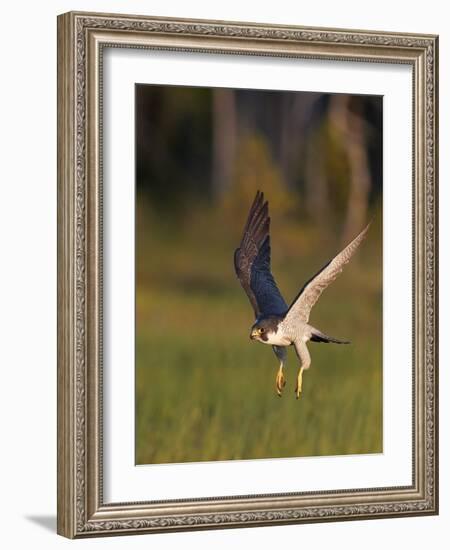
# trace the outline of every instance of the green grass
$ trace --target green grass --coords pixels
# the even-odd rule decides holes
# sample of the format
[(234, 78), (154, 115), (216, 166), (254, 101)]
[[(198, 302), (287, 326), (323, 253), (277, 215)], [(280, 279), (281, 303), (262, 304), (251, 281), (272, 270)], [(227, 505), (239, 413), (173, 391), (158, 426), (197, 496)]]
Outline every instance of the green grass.
[[(286, 370), (287, 382), (282, 399), (275, 394), (275, 379), (278, 363), (270, 347), (250, 342), (248, 335), (253, 320), (250, 306), (234, 275), (231, 259), (238, 227), (225, 232), (218, 221), (212, 232), (203, 216), (176, 230), (157, 233), (157, 222), (147, 215), (138, 217), (137, 252), (136, 420), (136, 460), (138, 464), (175, 462), (368, 453), (382, 452), (381, 242), (378, 229), (374, 227), (358, 255), (339, 278), (323, 295), (313, 311), (310, 322), (330, 335), (351, 339), (352, 345), (309, 344), (312, 360), (311, 369), (304, 373), (302, 397), (297, 401), (294, 394), (298, 365), (294, 350), (290, 348)], [(273, 236), (275, 274), (288, 302), (295, 295), (302, 283), (338, 249), (339, 243), (323, 236), (320, 248), (309, 247), (303, 236), (309, 228), (291, 227), (284, 237)], [(292, 250), (297, 234), (299, 246)]]

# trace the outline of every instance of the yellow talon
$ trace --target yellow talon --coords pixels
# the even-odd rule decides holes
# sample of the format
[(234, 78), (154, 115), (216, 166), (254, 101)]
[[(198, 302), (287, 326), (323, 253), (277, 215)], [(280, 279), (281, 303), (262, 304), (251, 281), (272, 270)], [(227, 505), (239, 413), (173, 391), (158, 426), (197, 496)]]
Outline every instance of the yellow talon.
[(297, 379), (297, 383), (295, 391), (296, 395), (296, 397), (298, 400), (302, 391), (302, 376), (304, 368), (302, 366), (299, 370), (298, 376)]
[(284, 376), (282, 371), (282, 367), (280, 366), (279, 370), (276, 377), (276, 389), (277, 393), (281, 398), (283, 388), (286, 384), (286, 380)]

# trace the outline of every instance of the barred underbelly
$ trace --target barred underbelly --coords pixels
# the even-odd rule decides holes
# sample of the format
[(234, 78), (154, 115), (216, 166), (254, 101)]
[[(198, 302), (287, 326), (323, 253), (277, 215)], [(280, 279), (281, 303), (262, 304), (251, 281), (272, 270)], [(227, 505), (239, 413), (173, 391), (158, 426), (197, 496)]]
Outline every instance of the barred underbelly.
[(278, 331), (285, 335), (291, 342), (296, 341), (308, 341), (311, 335), (309, 325), (303, 322), (296, 323), (295, 326), (293, 323), (289, 324), (284, 320), (280, 325)]

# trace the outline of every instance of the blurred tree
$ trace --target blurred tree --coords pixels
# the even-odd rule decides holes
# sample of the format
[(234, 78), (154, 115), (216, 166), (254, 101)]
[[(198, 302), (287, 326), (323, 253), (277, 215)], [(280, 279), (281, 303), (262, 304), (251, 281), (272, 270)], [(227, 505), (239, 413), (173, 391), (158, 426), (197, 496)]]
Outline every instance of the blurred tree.
[(186, 196), (202, 197), (210, 193), (210, 171), (212, 153), (211, 124), (211, 89), (173, 86), (136, 85), (136, 184), (139, 191), (143, 191), (157, 206), (159, 211), (182, 210)]
[(300, 177), (298, 160), (301, 156), (310, 137), (310, 133), (314, 132), (316, 119), (321, 117), (317, 117), (318, 112), (315, 105), (322, 94), (310, 93), (309, 94), (292, 92), (282, 93), (279, 92), (280, 96), (278, 100), (281, 112), (278, 118), (278, 123), (280, 127), (279, 133), (279, 137), (276, 135), (278, 143), (274, 144), (277, 151), (281, 169), (285, 180), (289, 188), (294, 189)]
[(236, 170), (229, 193), (223, 196), (222, 205), (229, 214), (231, 223), (237, 217), (243, 220), (248, 212), (248, 206), (253, 200), (257, 190), (269, 193), (271, 213), (276, 215), (286, 213), (292, 204), (292, 194), (287, 188), (278, 165), (274, 160), (267, 140), (264, 135), (257, 133), (252, 133), (242, 137), (236, 160)]
[[(375, 96), (354, 96), (305, 92), (142, 85), (136, 86), (136, 184), (140, 195), (161, 214), (182, 217), (194, 204), (216, 200), (222, 205), (229, 194), (236, 196), (236, 186), (243, 185), (241, 200), (252, 200), (250, 196), (276, 173), (276, 195), (289, 196), (291, 203), (298, 196), (303, 198), (304, 211), (309, 218), (322, 226), (335, 229), (336, 224), (343, 225), (342, 238), (355, 234), (366, 220), (369, 203), (375, 203), (381, 195), (382, 181), (382, 98)], [(271, 184), (266, 188), (272, 194)]]
[(237, 141), (237, 117), (235, 91), (230, 89), (217, 88), (213, 90), (212, 97), (213, 150), (212, 185), (213, 196), (218, 199), (229, 189), (235, 164), (235, 160)]
[[(368, 153), (368, 138), (369, 128), (361, 114), (362, 105), (359, 98), (343, 94), (333, 96), (330, 102), (329, 116), (331, 122), (339, 134), (347, 156), (349, 173), (348, 177), (349, 193), (347, 204), (345, 221), (342, 232), (342, 242), (349, 242), (361, 229), (367, 222), (368, 205), (371, 180)], [(358, 112), (352, 110), (352, 105)]]
[(330, 212), (328, 182), (326, 167), (327, 140), (322, 127), (310, 131), (305, 147), (305, 179), (306, 207), (309, 217), (318, 224), (323, 224), (323, 220), (329, 220)]

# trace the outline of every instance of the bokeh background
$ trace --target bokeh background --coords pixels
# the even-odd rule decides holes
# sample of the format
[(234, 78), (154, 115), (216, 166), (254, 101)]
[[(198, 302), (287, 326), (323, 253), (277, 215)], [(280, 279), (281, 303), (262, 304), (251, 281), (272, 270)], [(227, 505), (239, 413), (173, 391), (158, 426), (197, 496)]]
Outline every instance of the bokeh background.
[[(136, 85), (136, 464), (370, 453), (382, 452), (382, 98), (376, 96)], [(294, 391), (298, 365), (294, 350), (290, 349), (286, 369), (287, 382), (282, 399), (275, 394), (275, 379), (278, 363), (270, 347), (249, 341), (249, 331), (253, 321), (252, 308), (234, 273), (233, 258), (251, 202), (258, 188), (264, 192), (270, 204), (272, 244), (272, 270), (288, 304), (295, 297), (301, 286), (372, 219), (369, 235), (339, 278), (326, 290), (312, 312), (310, 323), (328, 334), (353, 341), (349, 346), (309, 343), (313, 366), (304, 374), (302, 399), (296, 401)]]

